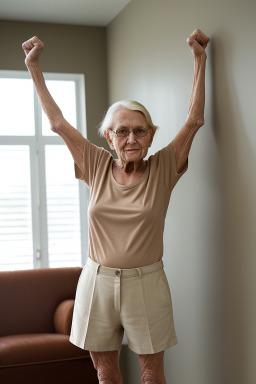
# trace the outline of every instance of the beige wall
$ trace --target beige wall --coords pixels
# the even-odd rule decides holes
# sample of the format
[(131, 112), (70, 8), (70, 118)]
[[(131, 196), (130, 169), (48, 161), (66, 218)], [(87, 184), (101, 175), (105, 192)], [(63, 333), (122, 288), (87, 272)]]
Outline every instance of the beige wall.
[[(124, 98), (136, 99), (147, 106), (155, 123), (160, 126), (149, 155), (166, 145), (178, 132), (186, 118), (193, 75), (193, 59), (185, 39), (198, 27), (210, 36), (212, 41), (208, 51), (205, 126), (201, 128), (194, 139), (189, 157), (189, 170), (175, 187), (168, 210), (164, 237), (164, 263), (172, 294), (175, 323), (179, 344), (165, 352), (165, 367), (167, 384), (252, 384), (256, 382), (255, 360), (256, 356), (256, 281), (255, 277), (256, 263), (255, 255), (256, 251), (256, 199), (255, 157), (256, 151), (255, 110), (256, 59), (255, 42), (255, 28), (256, 2), (248, 0), (171, 0), (133, 0), (108, 27), (108, 62), (109, 104)], [(129, 367), (127, 383), (140, 384), (138, 358), (125, 347), (124, 352)]]
[[(87, 125), (88, 137), (94, 144), (108, 146), (97, 135), (96, 128), (108, 104), (123, 98), (137, 99), (148, 107), (156, 124), (160, 126), (149, 155), (166, 145), (177, 133), (186, 117), (193, 76), (193, 60), (186, 43), (186, 38), (198, 26), (213, 39), (208, 51), (205, 126), (201, 128), (195, 137), (189, 157), (189, 170), (175, 187), (168, 210), (164, 238), (164, 262), (173, 297), (174, 317), (179, 344), (165, 352), (165, 370), (168, 384), (252, 384), (256, 382), (255, 358), (256, 354), (255, 256), (256, 244), (256, 202), (255, 155), (256, 149), (255, 112), (255, 97), (253, 93), (255, 86), (256, 53), (254, 48), (256, 3), (252, 0), (194, 0), (133, 0), (108, 28), (108, 77), (107, 81), (106, 30), (101, 28), (34, 23), (0, 21), (0, 69), (26, 70), (21, 42), (34, 35), (38, 35), (46, 44), (42, 65), (44, 72), (84, 73), (86, 85)], [(136, 355), (123, 346), (121, 362), (126, 375), (125, 383), (140, 384), (138, 359)], [(106, 95), (109, 81), (109, 101)]]
[(22, 42), (36, 35), (45, 43), (45, 49), (41, 59), (41, 65), (44, 72), (76, 73), (85, 74), (85, 80), (87, 121), (87, 135), (89, 140), (100, 146), (106, 145), (103, 141), (97, 134), (96, 126), (100, 122), (107, 107), (107, 63), (106, 40), (106, 28), (53, 24), (24, 22), (0, 21), (0, 44), (1, 48), (0, 61), (0, 69), (7, 70), (27, 70), (24, 61), (24, 53), (21, 47)]

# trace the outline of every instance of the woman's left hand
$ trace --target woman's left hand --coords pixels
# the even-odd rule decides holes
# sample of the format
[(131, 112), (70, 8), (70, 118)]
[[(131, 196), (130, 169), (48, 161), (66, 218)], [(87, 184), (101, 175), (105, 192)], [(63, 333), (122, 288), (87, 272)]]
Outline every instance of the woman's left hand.
[(195, 58), (199, 57), (201, 56), (207, 58), (205, 50), (210, 40), (210, 38), (201, 31), (202, 30), (196, 29), (189, 37), (187, 40), (187, 42), (191, 50), (194, 57)]

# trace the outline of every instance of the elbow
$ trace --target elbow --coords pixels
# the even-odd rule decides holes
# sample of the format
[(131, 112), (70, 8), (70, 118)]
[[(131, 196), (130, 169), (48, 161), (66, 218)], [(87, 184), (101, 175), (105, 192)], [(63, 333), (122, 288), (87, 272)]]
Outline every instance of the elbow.
[(60, 133), (62, 128), (64, 125), (64, 119), (62, 116), (61, 118), (53, 119), (49, 119), (50, 125), (51, 130), (55, 133), (59, 134)]
[(195, 125), (197, 128), (198, 129), (204, 125), (204, 117), (202, 117), (198, 119), (197, 120), (195, 123)]
[(58, 124), (54, 121), (50, 121), (50, 128), (52, 132), (53, 130), (53, 132), (58, 134), (60, 129), (59, 128), (59, 124)]
[(58, 133), (58, 131), (57, 127), (55, 123), (50, 122), (50, 127), (52, 132), (53, 131), (54, 133)]
[(187, 123), (191, 128), (191, 129), (196, 131), (201, 127), (204, 125), (204, 117), (199, 117), (195, 118), (191, 118), (187, 119)]

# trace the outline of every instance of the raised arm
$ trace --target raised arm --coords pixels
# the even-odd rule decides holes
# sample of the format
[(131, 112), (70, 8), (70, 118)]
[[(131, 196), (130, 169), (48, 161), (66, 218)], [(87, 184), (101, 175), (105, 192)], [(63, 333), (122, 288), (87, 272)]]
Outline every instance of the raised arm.
[(205, 88), (205, 69), (207, 56), (205, 50), (210, 40), (204, 33), (197, 29), (190, 36), (187, 40), (187, 42), (191, 50), (194, 57), (194, 76), (192, 90), (190, 99), (188, 115), (185, 123), (173, 140), (175, 154), (176, 156), (177, 171), (180, 172), (186, 163), (187, 159), (192, 143), (194, 137), (199, 128), (204, 125)]
[(25, 62), (34, 83), (41, 106), (48, 118), (50, 124), (51, 130), (61, 136), (67, 145), (75, 161), (83, 173), (83, 164), (84, 138), (80, 133), (65, 120), (60, 109), (52, 97), (46, 85), (40, 65), (40, 58), (44, 48), (44, 44), (37, 37), (33, 37), (22, 44), (22, 47), (26, 55)]

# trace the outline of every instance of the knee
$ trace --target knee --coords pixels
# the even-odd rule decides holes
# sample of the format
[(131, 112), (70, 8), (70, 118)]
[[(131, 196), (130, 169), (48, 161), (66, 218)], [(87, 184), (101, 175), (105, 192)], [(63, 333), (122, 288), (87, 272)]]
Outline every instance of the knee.
[(141, 376), (142, 384), (161, 384), (165, 383), (164, 378), (163, 372), (162, 371), (158, 371), (146, 368), (142, 371)]
[(119, 366), (119, 362), (118, 351), (100, 352), (94, 352), (90, 351), (91, 359), (92, 357), (94, 367), (97, 371), (98, 378), (100, 384), (121, 384), (123, 383), (122, 379), (122, 375)]
[(115, 366), (111, 361), (100, 359), (96, 356), (92, 356), (94, 357), (92, 358), (94, 367), (97, 371), (97, 374), (99, 381), (100, 384), (121, 384), (123, 383), (120, 368)]
[(104, 365), (100, 365), (99, 367), (98, 365), (97, 371), (99, 382), (101, 384), (123, 384), (121, 372), (117, 372), (119, 371), (113, 369), (110, 367)]

